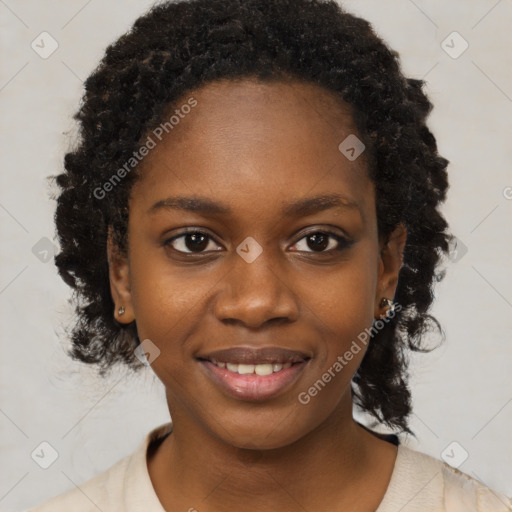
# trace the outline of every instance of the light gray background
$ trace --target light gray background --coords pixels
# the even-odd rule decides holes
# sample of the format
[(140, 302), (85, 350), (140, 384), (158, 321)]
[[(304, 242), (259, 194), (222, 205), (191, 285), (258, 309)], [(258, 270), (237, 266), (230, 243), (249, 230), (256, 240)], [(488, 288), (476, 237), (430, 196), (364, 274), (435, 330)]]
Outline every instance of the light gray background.
[[(150, 370), (135, 379), (120, 372), (107, 381), (96, 379), (91, 371), (66, 358), (64, 328), (70, 322), (69, 290), (60, 279), (51, 260), (44, 264), (31, 250), (44, 237), (54, 241), (53, 210), (45, 177), (61, 171), (63, 155), (75, 139), (72, 118), (81, 97), (82, 83), (101, 58), (106, 45), (122, 34), (152, 3), (144, 0), (73, 1), (0, 0), (2, 62), (0, 74), (1, 130), (0, 228), (1, 232), (0, 306), (1, 360), (0, 445), (1, 449), (0, 510), (19, 511), (78, 485), (133, 451), (150, 429), (169, 420), (162, 387)], [(431, 354), (414, 356), (411, 367), (415, 411), (411, 424), (419, 439), (407, 439), (409, 446), (437, 457), (455, 440), (470, 455), (459, 468), (499, 491), (512, 496), (512, 385), (511, 381), (512, 283), (511, 257), (512, 191), (511, 158), (512, 68), (510, 55), (512, 12), (511, 0), (440, 1), (400, 0), (352, 0), (344, 2), (347, 9), (368, 19), (389, 44), (400, 52), (406, 75), (428, 80), (427, 91), (435, 106), (429, 124), (438, 140), (440, 153), (451, 161), (449, 168), (451, 188), (444, 210), (453, 232), (468, 249), (456, 263), (449, 263), (446, 279), (436, 288), (437, 302), (433, 310), (445, 328), (446, 343)], [(31, 452), (44, 440), (60, 453), (55, 463), (44, 471), (31, 459)], [(30, 46), (43, 30), (49, 32), (60, 46), (48, 59), (42, 59)], [(440, 45), (451, 32), (458, 31), (470, 46), (457, 60), (449, 56)], [(461, 447), (452, 452), (460, 457)]]

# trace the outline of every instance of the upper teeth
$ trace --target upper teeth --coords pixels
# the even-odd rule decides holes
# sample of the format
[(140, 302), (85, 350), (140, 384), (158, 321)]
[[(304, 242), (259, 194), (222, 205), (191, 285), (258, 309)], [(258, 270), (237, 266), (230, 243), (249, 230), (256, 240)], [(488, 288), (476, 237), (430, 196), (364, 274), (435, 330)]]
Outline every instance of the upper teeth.
[(227, 368), (229, 371), (241, 374), (252, 374), (254, 373), (261, 376), (269, 375), (273, 373), (278, 372), (291, 366), (291, 362), (280, 364), (282, 363), (252, 364), (237, 364), (221, 362), (211, 361), (216, 365), (221, 368)]

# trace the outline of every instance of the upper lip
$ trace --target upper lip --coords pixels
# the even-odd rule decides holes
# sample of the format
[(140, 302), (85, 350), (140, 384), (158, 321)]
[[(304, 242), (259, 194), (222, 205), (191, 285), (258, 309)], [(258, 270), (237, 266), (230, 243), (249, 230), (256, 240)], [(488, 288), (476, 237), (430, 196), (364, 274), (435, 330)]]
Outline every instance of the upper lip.
[(202, 360), (208, 360), (214, 362), (222, 362), (236, 364), (255, 364), (278, 363), (295, 363), (304, 362), (311, 358), (303, 352), (273, 346), (256, 348), (239, 346), (215, 351), (196, 357)]

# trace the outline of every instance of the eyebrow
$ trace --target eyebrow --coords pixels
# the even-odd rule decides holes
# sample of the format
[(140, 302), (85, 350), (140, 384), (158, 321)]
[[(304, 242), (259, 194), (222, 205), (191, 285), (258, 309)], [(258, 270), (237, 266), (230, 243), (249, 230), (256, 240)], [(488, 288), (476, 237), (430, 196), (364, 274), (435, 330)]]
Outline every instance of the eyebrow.
[[(326, 194), (302, 199), (289, 203), (285, 203), (281, 214), (286, 217), (301, 216), (306, 216), (329, 209), (336, 207), (340, 208), (359, 209), (359, 205), (354, 201), (344, 196), (337, 194)], [(148, 210), (148, 214), (152, 214), (162, 209), (169, 209), (194, 212), (205, 215), (228, 215), (232, 214), (232, 210), (228, 206), (215, 202), (208, 198), (197, 197), (173, 196), (158, 201)]]

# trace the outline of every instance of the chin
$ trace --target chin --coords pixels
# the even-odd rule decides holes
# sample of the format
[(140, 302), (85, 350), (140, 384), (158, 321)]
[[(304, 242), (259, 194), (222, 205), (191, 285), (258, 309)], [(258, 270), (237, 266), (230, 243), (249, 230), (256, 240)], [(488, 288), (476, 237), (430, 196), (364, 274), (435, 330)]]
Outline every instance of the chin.
[(301, 420), (289, 411), (284, 410), (279, 414), (264, 415), (259, 411), (255, 411), (253, 416), (246, 413), (243, 417), (237, 415), (229, 418), (216, 416), (217, 421), (210, 425), (216, 436), (225, 443), (234, 447), (247, 450), (269, 450), (283, 448), (292, 444), (308, 434), (316, 425), (309, 425), (305, 418)]

